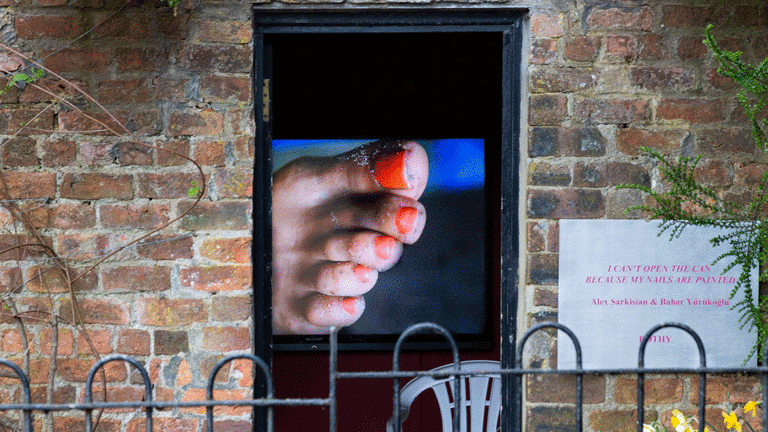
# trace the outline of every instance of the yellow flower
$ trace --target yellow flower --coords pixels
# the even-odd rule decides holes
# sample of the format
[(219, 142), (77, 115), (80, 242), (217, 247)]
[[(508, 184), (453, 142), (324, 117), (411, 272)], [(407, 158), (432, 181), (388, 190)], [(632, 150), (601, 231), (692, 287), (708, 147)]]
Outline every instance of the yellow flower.
[(678, 410), (676, 409), (672, 411), (671, 425), (675, 428), (676, 432), (692, 432), (692, 431), (684, 415)]
[(652, 426), (648, 424), (644, 424), (643, 427), (643, 432), (656, 432), (656, 429)]
[(737, 432), (741, 432), (742, 428), (741, 424), (739, 423), (736, 415), (735, 412), (731, 412), (730, 415), (725, 415), (727, 414), (723, 413), (724, 421), (728, 429), (734, 428)]
[(752, 411), (752, 416), (755, 417), (756, 413), (756, 404), (754, 401), (750, 401), (745, 405), (744, 410), (745, 413), (750, 413), (748, 412)]

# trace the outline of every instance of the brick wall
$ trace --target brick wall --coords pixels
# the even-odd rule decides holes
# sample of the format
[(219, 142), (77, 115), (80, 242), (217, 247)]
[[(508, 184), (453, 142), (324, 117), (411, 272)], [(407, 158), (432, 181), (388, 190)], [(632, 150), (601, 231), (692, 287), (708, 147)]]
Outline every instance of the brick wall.
[[(144, 363), (151, 374), (158, 400), (204, 400), (204, 386), (212, 366), (227, 352), (251, 350), (251, 303), (250, 220), (254, 130), (251, 101), (251, 40), (250, 9), (248, 3), (183, 3), (174, 11), (157, 2), (133, 2), (123, 8), (117, 1), (7, 1), (2, 2), (2, 37), (16, 49), (38, 60), (94, 97), (149, 148), (108, 132), (87, 117), (107, 118), (94, 104), (49, 73), (39, 85), (72, 102), (82, 113), (36, 88), (14, 89), (2, 96), (2, 172), (7, 190), (42, 237), (66, 262), (74, 276), (92, 265), (106, 253), (173, 221), (195, 202), (187, 194), (193, 180), (207, 186), (205, 197), (187, 216), (103, 262), (73, 286), (83, 326), (73, 326), (73, 304), (63, 276), (37, 249), (19, 249), (1, 256), (2, 292), (13, 302), (27, 333), (34, 401), (45, 401), (52, 341), (51, 314), (60, 315), (57, 342), (58, 359), (53, 403), (82, 401), (85, 376), (98, 354), (127, 353)], [(109, 401), (136, 400), (143, 394), (137, 377), (120, 363), (108, 363)], [(218, 374), (219, 398), (240, 398), (250, 394), (251, 365), (238, 361)], [(11, 308), (3, 308), (0, 329), (0, 355), (22, 363), (24, 349)], [(193, 430), (203, 426), (203, 410), (161, 411), (156, 427)], [(3, 247), (30, 240), (30, 232), (5, 209), (0, 214)], [(100, 430), (144, 430), (142, 417), (106, 414)], [(221, 409), (220, 424), (233, 430), (247, 427), (249, 409)], [(54, 430), (71, 430), (84, 422), (80, 413), (57, 415)], [(191, 162), (161, 149), (169, 149), (195, 160), (203, 168), (204, 181)], [(12, 70), (19, 64), (13, 56), (0, 56), (0, 66)], [(0, 390), (0, 400), (7, 402), (17, 390), (12, 386)], [(103, 20), (102, 24), (75, 42), (70, 42)], [(9, 140), (23, 121), (29, 126)], [(43, 415), (35, 416), (41, 428)]]
[[(754, 172), (765, 169), (765, 161), (756, 150), (735, 93), (734, 84), (715, 74), (716, 65), (702, 41), (704, 28), (708, 23), (716, 24), (715, 36), (724, 48), (743, 51), (746, 60), (763, 60), (768, 53), (768, 8), (764, 2), (638, 2), (577, 2), (576, 8), (536, 10), (531, 13), (531, 48), (529, 57), (528, 142), (524, 149), (526, 174), (525, 197), (527, 252), (525, 260), (525, 311), (520, 311), (521, 328), (558, 318), (558, 218), (640, 218), (644, 215), (624, 212), (628, 206), (644, 203), (644, 197), (635, 190), (615, 190), (617, 184), (631, 183), (649, 186), (661, 180), (652, 160), (638, 153), (638, 146), (648, 146), (670, 155), (704, 156), (697, 174), (700, 180), (729, 197), (744, 195), (755, 182)], [(585, 381), (585, 431), (619, 431), (634, 430), (637, 378), (628, 376), (587, 377)], [(527, 380), (526, 399), (529, 430), (572, 430), (575, 381), (569, 377), (541, 376)], [(669, 419), (672, 408), (679, 408), (689, 415), (696, 414), (698, 379), (683, 376), (646, 379), (646, 421)], [(739, 404), (758, 397), (759, 382), (753, 379), (726, 377), (713, 379), (708, 385), (708, 404), (725, 410), (725, 402)], [(539, 336), (527, 364), (534, 367), (556, 367), (556, 343), (553, 336)], [(710, 409), (707, 420), (719, 427), (723, 425), (719, 409)]]
[[(27, 349), (36, 401), (43, 401), (49, 376), (53, 313), (61, 316), (57, 340), (58, 358), (55, 403), (82, 400), (84, 375), (98, 354), (127, 353), (148, 364), (159, 399), (202, 399), (204, 380), (216, 360), (229, 351), (250, 350), (250, 204), (253, 156), (250, 3), (231, 0), (186, 0), (174, 11), (157, 2), (131, 2), (124, 8), (115, 0), (0, 0), (0, 37), (91, 94), (150, 148), (113, 135), (73, 108), (32, 86), (11, 90), (0, 98), (3, 144), (0, 153), (5, 189), (46, 244), (66, 259), (72, 275), (78, 275), (106, 253), (175, 219), (193, 204), (187, 193), (192, 180), (202, 183), (193, 163), (161, 149), (170, 149), (198, 161), (205, 175), (206, 195), (188, 215), (137, 245), (122, 250), (73, 284), (86, 335), (72, 324), (73, 304), (63, 276), (39, 249), (14, 249), (0, 255), (0, 280), (15, 308), (1, 309), (0, 355), (22, 363)], [(650, 160), (638, 154), (639, 145), (648, 145), (671, 154), (704, 154), (700, 178), (732, 197), (745, 193), (766, 164), (756, 153), (730, 83), (716, 75), (714, 62), (701, 42), (706, 23), (716, 24), (715, 34), (726, 48), (742, 50), (752, 60), (768, 56), (768, 9), (763, 1), (720, 2), (667, 0), (661, 2), (540, 0), (529, 3), (503, 3), (531, 8), (527, 90), (527, 142), (520, 143), (523, 167), (521, 231), (527, 254), (521, 258), (521, 328), (557, 318), (558, 218), (641, 218), (641, 214), (624, 214), (625, 207), (643, 202), (638, 192), (614, 190), (619, 183), (649, 184), (659, 177)], [(592, 377), (586, 381), (586, 429), (592, 431), (628, 430), (634, 416), (631, 377)], [(571, 430), (571, 378), (541, 377), (528, 381), (526, 412), (530, 430)], [(686, 376), (647, 379), (650, 407), (645, 417), (667, 416), (671, 407), (692, 407), (697, 383)], [(742, 402), (756, 393), (755, 383), (738, 378), (722, 378), (710, 386), (711, 403)], [(218, 375), (223, 397), (240, 397), (250, 390), (250, 370), (241, 362)], [(110, 400), (135, 399), (140, 391), (125, 366), (109, 366)], [(105, 118), (95, 105), (49, 74), (39, 84), (101, 120)], [(6, 209), (0, 213), (1, 243), (6, 246), (32, 241), (31, 232)], [(159, 413), (161, 427), (193, 430), (204, 425), (199, 410)], [(556, 357), (554, 339), (545, 336), (528, 364), (552, 368)], [(107, 415), (103, 422), (109, 430), (139, 430), (139, 419)], [(233, 430), (248, 424), (243, 412), (224, 410), (221, 425)], [(21, 65), (13, 56), (0, 55), (0, 67), (12, 71)], [(57, 431), (81, 423), (81, 418), (58, 417)], [(15, 389), (4, 377), (0, 400), (9, 400)], [(23, 317), (28, 346), (24, 346), (14, 315)], [(385, 7), (381, 2), (354, 1), (349, 6)], [(446, 4), (418, 2), (423, 9)], [(70, 42), (103, 20), (99, 26), (80, 39)], [(327, 3), (306, 1), (322, 8)]]

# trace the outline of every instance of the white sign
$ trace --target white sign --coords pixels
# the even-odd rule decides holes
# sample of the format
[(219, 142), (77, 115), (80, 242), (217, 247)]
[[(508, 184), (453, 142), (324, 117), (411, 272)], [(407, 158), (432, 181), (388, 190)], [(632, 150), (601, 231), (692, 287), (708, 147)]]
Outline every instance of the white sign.
[[(638, 367), (639, 346), (643, 336), (655, 325), (668, 322), (680, 322), (690, 327), (702, 338), (708, 367), (726, 367), (741, 366), (756, 340), (756, 334), (739, 328), (739, 312), (731, 308), (738, 299), (743, 298), (743, 291), (739, 291), (735, 300), (728, 299), (739, 275), (740, 267), (735, 267), (723, 275), (728, 259), (712, 264), (716, 257), (728, 250), (729, 244), (714, 249), (709, 239), (723, 231), (706, 227), (686, 227), (679, 238), (670, 241), (669, 231), (659, 236), (659, 221), (627, 220), (560, 220), (558, 321), (572, 330), (580, 342), (584, 369)], [(667, 328), (657, 331), (648, 342), (644, 357), (646, 367), (698, 367), (700, 363), (698, 350), (694, 341), (685, 331), (674, 328)], [(574, 347), (564, 332), (558, 332), (558, 369), (576, 368)], [(757, 290), (757, 272), (752, 275), (753, 287)]]

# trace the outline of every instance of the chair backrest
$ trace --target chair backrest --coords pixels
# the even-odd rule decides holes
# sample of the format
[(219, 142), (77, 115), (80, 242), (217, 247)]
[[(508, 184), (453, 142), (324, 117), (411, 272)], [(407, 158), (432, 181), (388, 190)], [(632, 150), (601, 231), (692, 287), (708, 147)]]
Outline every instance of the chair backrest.
[[(461, 362), (461, 373), (472, 372), (488, 372), (463, 378), (459, 381), (464, 409), (460, 420), (459, 431), (464, 432), (496, 432), (498, 423), (501, 404), (501, 383), (500, 374), (492, 372), (500, 370), (500, 363), (496, 361), (477, 360)], [(415, 377), (401, 389), (400, 396), (401, 407), (400, 418), (402, 423), (407, 416), (410, 406), (419, 394), (428, 389), (432, 389), (437, 399), (442, 419), (443, 432), (453, 432), (453, 412), (455, 399), (453, 380), (449, 377), (436, 379), (430, 376)], [(455, 369), (452, 363), (431, 370), (435, 372), (445, 371)], [(394, 432), (395, 416), (387, 422), (387, 432)]]

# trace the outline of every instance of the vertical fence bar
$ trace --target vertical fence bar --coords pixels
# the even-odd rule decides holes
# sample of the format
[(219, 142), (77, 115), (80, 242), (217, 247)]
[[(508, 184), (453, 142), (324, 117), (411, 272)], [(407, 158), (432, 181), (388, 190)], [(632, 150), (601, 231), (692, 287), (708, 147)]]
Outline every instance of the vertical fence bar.
[[(576, 374), (576, 431), (582, 431), (583, 419), (582, 413), (583, 409), (583, 379), (582, 352), (578, 339), (572, 331), (567, 327), (561, 324), (553, 322), (545, 322), (533, 326), (528, 329), (521, 339), (518, 345), (515, 362), (516, 369), (523, 370), (522, 358), (524, 346), (528, 338), (534, 333), (545, 328), (554, 328), (563, 331), (571, 340), (574, 345), (576, 356), (576, 368), (578, 371)], [(522, 432), (522, 390), (523, 372), (519, 372), (518, 386), (515, 399), (514, 414), (517, 418), (517, 424), (520, 428), (518, 432)]]
[[(649, 339), (655, 332), (664, 328), (677, 328), (686, 331), (694, 340), (698, 349), (700, 360), (700, 368), (706, 369), (706, 357), (704, 345), (697, 333), (690, 327), (681, 323), (670, 322), (657, 325), (651, 328), (644, 336), (639, 348), (638, 361), (638, 368), (642, 370), (638, 374), (637, 407), (637, 432), (643, 432), (644, 414), (644, 371), (645, 367), (644, 360), (646, 346)], [(700, 374), (699, 395), (699, 417), (700, 429), (703, 430), (703, 425), (705, 422), (706, 386), (706, 373), (702, 371)]]
[(337, 356), (338, 344), (338, 329), (335, 327), (331, 327), (329, 340), (330, 344), (329, 367), (329, 432), (336, 432), (337, 427), (336, 410), (337, 407), (336, 402)]
[[(412, 325), (402, 332), (395, 345), (393, 356), (393, 372), (399, 372), (399, 357), (403, 342), (411, 335), (420, 332), (427, 330), (431, 330), (443, 336), (450, 343), (453, 355), (453, 360), (456, 372), (460, 372), (460, 358), (458, 348), (454, 339), (450, 333), (443, 327), (437, 324), (427, 322)], [(454, 419), (453, 426), (454, 432), (459, 432), (460, 421), (463, 409), (463, 399), (460, 389), (460, 375), (452, 375), (454, 383)], [(400, 389), (400, 377), (394, 378), (393, 393), (393, 405), (395, 422), (394, 429), (395, 432), (402, 432), (401, 418)]]

